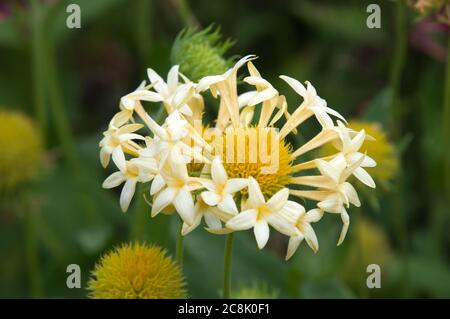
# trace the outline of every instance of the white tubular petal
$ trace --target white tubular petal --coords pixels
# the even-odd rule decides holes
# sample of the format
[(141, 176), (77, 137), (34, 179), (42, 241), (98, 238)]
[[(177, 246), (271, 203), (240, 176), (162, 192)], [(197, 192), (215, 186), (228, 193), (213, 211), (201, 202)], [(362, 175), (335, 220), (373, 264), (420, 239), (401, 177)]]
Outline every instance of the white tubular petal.
[(165, 208), (170, 204), (172, 203), (177, 193), (177, 189), (169, 187), (168, 187), (156, 195), (154, 197), (151, 214), (152, 218), (158, 214)]
[(271, 99), (278, 95), (278, 91), (273, 88), (274, 87), (270, 87), (260, 92), (249, 100), (248, 105), (252, 106)]
[(335, 139), (339, 136), (335, 131), (336, 130), (328, 129), (324, 129), (314, 137), (306, 143), (300, 147), (292, 154), (292, 158), (295, 158), (303, 154), (323, 145)]
[(222, 201), (219, 202), (217, 207), (221, 210), (226, 213), (235, 215), (238, 214), (238, 210), (235, 202), (233, 199), (232, 195), (228, 194), (225, 194), (222, 200)]
[(190, 105), (185, 104), (183, 105), (179, 108), (180, 113), (181, 113), (189, 117), (193, 115), (193, 113), (190, 107), (188, 106)]
[(226, 183), (224, 190), (227, 193), (235, 193), (241, 190), (246, 187), (247, 187), (248, 183), (248, 179), (240, 178), (232, 178), (234, 179), (229, 179)]
[(158, 102), (162, 101), (162, 99), (161, 95), (154, 92), (145, 90), (140, 90), (142, 91), (136, 91), (130, 94), (130, 98), (131, 97), (134, 99), (151, 102)]
[(305, 224), (303, 227), (303, 232), (306, 241), (310, 247), (315, 253), (318, 251), (319, 247), (318, 240), (316, 235), (313, 229), (310, 224)]
[(174, 65), (169, 71), (167, 79), (167, 83), (169, 92), (173, 92), (177, 87), (178, 86), (179, 72), (179, 65)]
[(331, 128), (334, 126), (333, 122), (331, 118), (322, 107), (310, 107), (309, 109), (314, 112), (315, 115), (320, 124), (321, 124), (322, 128)]
[(367, 171), (360, 167), (358, 167), (353, 171), (353, 175), (359, 180), (366, 185), (372, 188), (376, 188), (376, 185), (373, 179), (367, 172)]
[(266, 87), (270, 86), (270, 83), (266, 80), (262, 78), (259, 76), (248, 76), (244, 78), (243, 81), (251, 85), (255, 86), (259, 86)]
[(305, 212), (305, 208), (300, 204), (296, 202), (292, 201), (287, 201), (282, 210), (282, 213), (288, 221), (294, 224), (295, 224), (299, 217), (303, 216)]
[(122, 149), (120, 145), (113, 150), (112, 154), (112, 158), (114, 162), (118, 168), (121, 172), (126, 172), (126, 161), (125, 156)]
[(119, 139), (122, 143), (123, 142), (136, 139), (140, 140), (144, 140), (146, 139), (142, 136), (138, 134), (132, 133), (127, 133), (120, 135)]
[(129, 121), (132, 116), (133, 112), (132, 110), (124, 109), (116, 114), (111, 121), (111, 124), (115, 126), (116, 127), (120, 127)]
[(126, 212), (130, 204), (131, 200), (134, 195), (137, 181), (137, 179), (130, 179), (125, 182), (125, 183), (121, 193), (120, 200), (120, 205), (123, 212)]
[(258, 247), (260, 249), (264, 248), (268, 241), (270, 232), (268, 223), (267, 223), (264, 219), (258, 220), (254, 226), (254, 233), (256, 241), (257, 241)]
[(351, 204), (355, 205), (356, 207), (360, 207), (361, 205), (358, 195), (355, 189), (350, 183), (346, 182), (340, 186), (341, 191), (345, 194)]
[(377, 164), (375, 160), (374, 160), (370, 157), (366, 155), (364, 158), (363, 162), (361, 163), (361, 167), (375, 167)]
[(294, 254), (303, 240), (304, 238), (302, 234), (298, 234), (300, 235), (290, 237), (286, 255), (285, 259), (286, 261), (290, 259)]
[(196, 213), (193, 224), (189, 226), (189, 225), (184, 222), (182, 228), (182, 229), (181, 233), (183, 237), (192, 231), (200, 225), (202, 217), (202, 214)]
[(105, 180), (102, 185), (102, 187), (108, 189), (113, 188), (118, 186), (125, 181), (125, 177), (123, 173), (119, 171), (112, 174), (107, 178)]
[(288, 236), (292, 236), (297, 235), (298, 231), (293, 221), (289, 220), (282, 214), (273, 213), (266, 216), (266, 219), (269, 224), (279, 232), (283, 234)]
[(147, 70), (147, 74), (151, 83), (154, 84), (154, 87), (156, 91), (165, 96), (169, 96), (167, 95), (169, 94), (167, 86), (165, 82), (153, 69), (149, 68)]
[(317, 204), (318, 207), (324, 211), (332, 213), (339, 213), (343, 210), (343, 205), (342, 200), (339, 199), (337, 195), (330, 195), (332, 196), (328, 196), (325, 200), (321, 201)]
[(207, 205), (212, 206), (216, 206), (219, 202), (221, 198), (218, 194), (212, 191), (205, 191), (201, 193), (201, 197), (202, 199)]
[(248, 183), (248, 191), (249, 195), (247, 204), (251, 207), (258, 207), (263, 204), (265, 204), (265, 200), (258, 183), (253, 177), (250, 177)]
[(330, 177), (334, 182), (338, 183), (341, 173), (337, 168), (328, 162), (323, 160), (319, 159), (315, 161), (317, 167), (322, 175)]
[(251, 228), (255, 225), (257, 216), (257, 211), (253, 209), (252, 209), (241, 212), (237, 215), (229, 220), (226, 224), (226, 227), (235, 230), (246, 230)]
[(219, 157), (215, 157), (212, 162), (211, 165), (211, 175), (214, 182), (219, 185), (224, 185), (227, 181), (228, 177), (226, 172)]
[(110, 160), (110, 154), (103, 148), (101, 148), (100, 153), (100, 160), (101, 164), (105, 169), (108, 165)]
[(363, 129), (352, 139), (350, 147), (350, 151), (355, 152), (356, 152), (360, 149), (362, 145), (365, 140), (366, 134), (365, 135), (365, 130)]
[(288, 76), (281, 75), (280, 78), (285, 81), (288, 85), (292, 87), (296, 93), (303, 97), (307, 96), (306, 95), (306, 89), (302, 83), (301, 83), (297, 80)]
[(326, 112), (333, 115), (338, 118), (345, 122), (347, 122), (343, 116), (339, 113), (333, 109), (329, 107), (325, 106), (323, 107)]
[(341, 217), (343, 224), (337, 246), (341, 245), (345, 238), (349, 227), (350, 222), (350, 218), (348, 214), (345, 209), (344, 209), (342, 213), (341, 212)]
[(183, 186), (178, 192), (173, 201), (173, 204), (177, 211), (180, 216), (186, 224), (191, 225), (194, 223), (195, 214), (193, 197), (189, 190), (188, 186)]
[(199, 80), (201, 81), (198, 82), (197, 89), (200, 93), (201, 92), (207, 89), (212, 85), (219, 82), (226, 80), (224, 79), (226, 78), (221, 75), (217, 75), (213, 76), (207, 76)]
[(156, 175), (152, 182), (150, 190), (150, 195), (153, 195), (159, 192), (166, 184), (166, 183), (162, 176), (160, 175)]
[(321, 218), (323, 217), (324, 213), (321, 209), (312, 209), (306, 213), (305, 220), (306, 222), (310, 223), (314, 223), (320, 221)]
[(249, 105), (249, 101), (259, 92), (255, 91), (250, 91), (245, 93), (244, 93), (238, 96), (238, 102), (239, 108), (241, 108), (245, 106)]
[(289, 196), (289, 189), (287, 188), (283, 188), (275, 194), (268, 200), (267, 204), (272, 210), (273, 211), (278, 211), (283, 208), (287, 201)]
[(205, 222), (210, 229), (218, 229), (222, 228), (222, 225), (220, 219), (212, 213), (210, 212), (206, 212), (204, 216)]

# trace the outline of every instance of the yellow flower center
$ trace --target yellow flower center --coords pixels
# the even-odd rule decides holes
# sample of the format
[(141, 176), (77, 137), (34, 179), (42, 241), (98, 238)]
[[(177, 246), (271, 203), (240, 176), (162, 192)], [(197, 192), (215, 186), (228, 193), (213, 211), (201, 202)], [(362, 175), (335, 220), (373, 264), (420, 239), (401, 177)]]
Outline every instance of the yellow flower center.
[(229, 178), (247, 178), (251, 176), (256, 179), (260, 186), (261, 190), (266, 197), (270, 197), (289, 183), (292, 170), (290, 154), (292, 149), (289, 144), (279, 137), (277, 132), (272, 128), (265, 128), (251, 127), (226, 130), (224, 133), (220, 142), (222, 146), (224, 168), (227, 172)]

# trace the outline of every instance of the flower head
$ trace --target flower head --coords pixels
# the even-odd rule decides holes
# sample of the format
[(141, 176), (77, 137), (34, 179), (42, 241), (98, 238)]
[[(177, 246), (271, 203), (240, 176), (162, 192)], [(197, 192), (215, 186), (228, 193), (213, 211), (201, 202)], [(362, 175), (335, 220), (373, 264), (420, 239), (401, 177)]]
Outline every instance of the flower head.
[(185, 281), (179, 266), (173, 262), (163, 249), (157, 246), (150, 246), (146, 244), (135, 243), (133, 244), (125, 244), (105, 254), (96, 266), (88, 285), (89, 297), (96, 299), (171, 299), (186, 298)]
[(37, 173), (43, 150), (42, 140), (38, 130), (34, 123), (27, 117), (21, 113), (8, 111), (4, 110), (0, 110), (0, 147), (2, 151), (0, 155), (0, 192), (8, 192), (13, 190), (21, 184), (31, 180)]

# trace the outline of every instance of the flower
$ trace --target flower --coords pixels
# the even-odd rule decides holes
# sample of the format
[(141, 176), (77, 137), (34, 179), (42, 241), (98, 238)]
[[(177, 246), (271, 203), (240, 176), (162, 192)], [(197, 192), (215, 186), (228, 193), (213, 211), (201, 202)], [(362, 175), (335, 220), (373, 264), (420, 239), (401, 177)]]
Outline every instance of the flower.
[(289, 194), (289, 190), (285, 188), (281, 190), (274, 195), (266, 202), (266, 201), (256, 180), (251, 177), (249, 177), (248, 188), (249, 195), (246, 204), (246, 210), (231, 219), (226, 223), (226, 227), (235, 230), (244, 230), (253, 228), (255, 236), (259, 249), (263, 249), (269, 238), (269, 224), (280, 232), (286, 235), (294, 235), (297, 233), (294, 225), (295, 219), (291, 218), (288, 213), (295, 215), (300, 213), (303, 208), (300, 204), (288, 200)]
[(185, 281), (180, 267), (171, 260), (167, 255), (166, 251), (159, 247), (138, 243), (132, 244), (125, 244), (112, 250), (104, 255), (96, 265), (88, 284), (89, 297), (95, 299), (177, 299), (186, 298)]
[(23, 114), (17, 112), (4, 110), (0, 109), (0, 147), (2, 150), (0, 157), (0, 192), (10, 192), (16, 190), (18, 186), (33, 179), (39, 170), (40, 161), (43, 151), (43, 145), (41, 137), (37, 128), (31, 119)]
[(305, 209), (302, 209), (298, 218), (296, 222), (296, 228), (298, 229), (298, 233), (295, 235), (290, 237), (286, 256), (286, 260), (289, 260), (293, 255), (304, 238), (307, 243), (314, 252), (317, 252), (319, 248), (318, 240), (316, 235), (311, 225), (309, 224), (317, 222), (321, 219), (323, 215), (323, 211), (319, 209), (313, 209), (305, 213)]
[[(115, 137), (104, 142), (103, 157), (112, 152), (113, 160), (120, 170), (106, 184), (114, 187), (125, 180), (121, 203), (124, 208), (128, 205), (137, 182), (151, 182), (152, 217), (167, 209), (175, 210), (184, 222), (180, 233), (185, 236), (199, 226), (204, 218), (209, 233), (226, 234), (235, 231), (253, 229), (258, 246), (262, 250), (269, 238), (270, 227), (291, 238), (286, 258), (291, 257), (304, 238), (314, 251), (318, 250), (318, 240), (311, 226), (326, 212), (340, 215), (343, 224), (338, 245), (344, 240), (351, 219), (347, 211), (351, 205), (361, 206), (358, 194), (348, 178), (353, 175), (367, 186), (376, 187), (368, 171), (377, 164), (362, 148), (367, 138), (364, 128), (358, 131), (349, 128), (341, 114), (329, 107), (309, 81), (305, 86), (297, 80), (287, 76), (280, 76), (304, 100), (289, 114), (286, 98), (265, 79), (253, 64), (254, 55), (246, 55), (227, 70), (208, 74), (194, 82), (179, 72), (177, 64), (170, 69), (166, 82), (152, 69), (147, 70), (151, 84), (136, 91), (153, 93), (131, 93), (121, 104), (129, 105), (132, 109), (127, 116), (117, 116), (106, 135)], [(309, 118), (316, 118), (322, 128), (316, 135), (294, 148), (287, 140), (289, 134), (297, 134), (297, 129)], [(154, 120), (143, 108), (141, 100), (162, 101), (167, 115), (161, 124)], [(215, 123), (205, 123), (202, 114), (205, 107), (204, 95), (209, 91), (218, 101), (218, 113)], [(152, 163), (149, 173), (128, 175), (123, 163), (134, 163), (135, 158), (143, 168), (145, 162)], [(248, 75), (242, 80), (255, 88), (238, 94), (238, 73), (247, 64)], [(129, 128), (144, 124), (151, 132), (151, 136), (130, 135)], [(337, 151), (328, 156), (314, 157), (313, 151), (327, 146), (333, 144)], [(315, 202), (307, 213), (303, 206), (288, 197)]]
[(157, 173), (157, 166), (155, 160), (136, 158), (124, 162), (124, 169), (121, 170), (110, 175), (103, 183), (103, 188), (107, 188), (107, 189), (116, 187), (125, 182), (120, 198), (120, 205), (123, 212), (126, 212), (134, 195), (137, 182), (145, 183), (151, 181)]
[(206, 187), (207, 191), (202, 192), (201, 196), (204, 202), (210, 206), (217, 206), (222, 211), (229, 214), (237, 214), (238, 210), (232, 195), (247, 186), (247, 179), (237, 178), (228, 179), (228, 177), (219, 157), (217, 157), (212, 161), (211, 168), (211, 174), (212, 180), (206, 180), (201, 182), (204, 187)]
[(111, 126), (107, 131), (103, 133), (104, 137), (99, 143), (100, 149), (100, 160), (103, 167), (107, 167), (112, 156), (114, 162), (121, 171), (126, 169), (125, 161), (126, 163), (124, 152), (128, 152), (132, 154), (137, 154), (139, 147), (132, 140), (144, 140), (144, 137), (137, 134), (133, 133), (144, 126), (140, 124), (129, 124), (118, 128)]
[(186, 164), (182, 163), (177, 163), (173, 161), (169, 161), (167, 165), (163, 169), (160, 175), (157, 176), (152, 183), (151, 187), (150, 194), (155, 196), (151, 212), (152, 217), (154, 217), (172, 203), (180, 216), (186, 224), (190, 226), (194, 223), (195, 216), (194, 205), (194, 200), (191, 191), (199, 187), (199, 185), (192, 182), (188, 175)]

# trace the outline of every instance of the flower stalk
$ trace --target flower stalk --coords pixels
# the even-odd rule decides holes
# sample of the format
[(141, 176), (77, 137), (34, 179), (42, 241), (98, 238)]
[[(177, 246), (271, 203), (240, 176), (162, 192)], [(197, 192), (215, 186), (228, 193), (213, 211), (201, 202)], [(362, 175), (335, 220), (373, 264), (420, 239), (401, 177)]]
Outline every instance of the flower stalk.
[(224, 299), (228, 299), (230, 298), (231, 286), (231, 274), (232, 268), (231, 264), (232, 260), (233, 238), (233, 233), (231, 233), (226, 236), (224, 262), (223, 284), (223, 297)]

